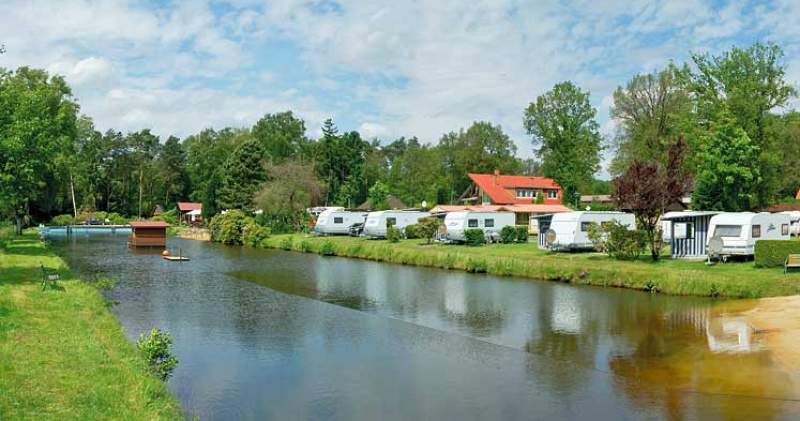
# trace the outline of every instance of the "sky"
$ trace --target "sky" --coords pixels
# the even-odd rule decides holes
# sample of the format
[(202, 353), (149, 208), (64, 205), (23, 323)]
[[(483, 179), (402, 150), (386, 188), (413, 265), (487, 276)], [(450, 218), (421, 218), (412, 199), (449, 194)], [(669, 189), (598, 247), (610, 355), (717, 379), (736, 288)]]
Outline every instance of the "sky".
[(800, 2), (795, 0), (755, 1), (702, 1), (698, 0), (452, 1), (299, 0), (161, 1), (4, 1), (0, 21), (0, 41), (8, 51), (0, 57), (0, 67), (35, 66), (65, 76), (85, 115), (92, 117), (98, 129), (130, 131), (148, 128), (164, 138), (170, 135), (184, 137), (208, 127), (251, 126), (264, 114), (290, 110), (305, 120), (310, 137), (319, 135), (321, 122), (332, 117), (341, 130), (358, 130), (364, 138), (388, 141), (401, 136), (417, 136), (424, 142), (435, 143), (444, 133), (468, 127), (473, 121), (484, 120), (500, 124), (518, 145), (520, 156), (531, 157), (534, 151), (521, 123), (525, 107), (561, 80), (571, 80), (590, 94), (603, 135), (612, 136), (615, 125), (608, 115), (614, 89), (638, 73), (660, 69), (671, 61), (683, 63), (694, 53), (718, 53), (734, 46), (746, 47), (756, 41), (773, 41), (786, 51), (787, 78), (796, 85), (800, 78)]

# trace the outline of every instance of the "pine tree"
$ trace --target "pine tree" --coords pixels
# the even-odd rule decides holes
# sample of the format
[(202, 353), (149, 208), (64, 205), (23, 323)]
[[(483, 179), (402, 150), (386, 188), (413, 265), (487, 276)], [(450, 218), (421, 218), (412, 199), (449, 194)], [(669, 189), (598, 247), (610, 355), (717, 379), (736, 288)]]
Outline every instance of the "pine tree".
[(241, 144), (229, 157), (223, 165), (221, 177), (222, 184), (217, 197), (217, 204), (219, 209), (247, 209), (251, 208), (253, 197), (259, 187), (266, 179), (266, 173), (263, 166), (263, 161), (265, 156), (263, 148), (257, 140), (251, 139)]

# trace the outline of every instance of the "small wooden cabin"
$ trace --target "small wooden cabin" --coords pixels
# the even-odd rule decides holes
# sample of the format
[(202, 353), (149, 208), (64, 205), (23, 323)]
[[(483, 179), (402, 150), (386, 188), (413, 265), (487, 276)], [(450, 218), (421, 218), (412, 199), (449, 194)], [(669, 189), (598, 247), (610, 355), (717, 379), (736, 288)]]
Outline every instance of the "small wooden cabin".
[(166, 229), (171, 225), (162, 221), (133, 221), (128, 224), (132, 227), (132, 232), (129, 238), (129, 246), (138, 247), (162, 247), (166, 246)]

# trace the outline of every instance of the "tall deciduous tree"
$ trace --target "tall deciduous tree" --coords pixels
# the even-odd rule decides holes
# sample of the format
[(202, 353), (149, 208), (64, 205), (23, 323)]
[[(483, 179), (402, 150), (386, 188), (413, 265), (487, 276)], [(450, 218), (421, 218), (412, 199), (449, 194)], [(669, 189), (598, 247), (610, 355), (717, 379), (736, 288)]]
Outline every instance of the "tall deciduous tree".
[(162, 189), (164, 194), (163, 201), (164, 208), (169, 208), (175, 205), (177, 201), (183, 199), (189, 186), (188, 175), (186, 171), (186, 153), (183, 146), (177, 137), (170, 136), (164, 144), (159, 155), (157, 164), (162, 184)]
[(17, 234), (21, 233), (23, 219), (27, 216), (30, 202), (38, 198), (45, 189), (47, 176), (53, 172), (55, 159), (75, 138), (78, 107), (73, 100), (70, 89), (61, 77), (56, 76), (50, 77), (45, 71), (22, 67), (13, 73), (0, 68), (0, 211), (16, 220)]
[(296, 159), (303, 155), (306, 151), (308, 142), (305, 136), (305, 123), (300, 119), (295, 117), (291, 111), (272, 114), (267, 114), (258, 121), (252, 128), (252, 134), (262, 145), (268, 157), (274, 162), (279, 163), (290, 158)]
[(710, 126), (719, 115), (729, 112), (737, 125), (741, 127), (760, 150), (760, 157), (752, 163), (758, 166), (761, 174), (761, 180), (755, 188), (756, 198), (755, 205), (760, 207), (768, 204), (774, 197), (780, 187), (779, 152), (781, 145), (776, 145), (775, 138), (770, 137), (767, 125), (770, 111), (785, 106), (797, 93), (795, 89), (785, 78), (784, 53), (780, 47), (774, 44), (757, 43), (746, 49), (734, 48), (717, 56), (707, 54), (695, 54), (692, 58), (697, 69), (691, 76), (691, 86), (696, 96), (699, 121)]
[(596, 111), (589, 102), (589, 93), (583, 91), (572, 83), (568, 81), (556, 84), (552, 90), (539, 97), (526, 108), (524, 115), (524, 125), (528, 133), (532, 136), (533, 144), (542, 162), (543, 175), (554, 178), (564, 189), (564, 203), (575, 204), (579, 196), (578, 187), (590, 183), (593, 174), (599, 169), (601, 147), (601, 139), (595, 119)]
[(287, 161), (281, 164), (268, 164), (267, 171), (269, 180), (263, 184), (254, 199), (255, 206), (263, 211), (260, 221), (271, 227), (273, 232), (296, 231), (300, 229), (304, 223), (305, 209), (320, 204), (324, 198), (324, 185), (317, 177), (314, 168), (308, 164), (295, 161)]
[(669, 148), (666, 166), (656, 161), (633, 161), (625, 173), (613, 180), (614, 196), (620, 209), (632, 210), (636, 214), (637, 228), (644, 231), (654, 261), (659, 259), (663, 243), (660, 229), (659, 220), (669, 206), (681, 200), (687, 193), (691, 186), (691, 179), (685, 171), (684, 162), (686, 155), (687, 145), (682, 137)]
[(668, 149), (675, 138), (680, 135), (689, 124), (693, 104), (686, 81), (688, 67), (680, 68), (671, 64), (666, 69), (652, 73), (635, 75), (624, 87), (618, 87), (613, 95), (614, 104), (611, 109), (611, 117), (618, 121), (619, 126), (615, 141), (616, 153), (609, 170), (613, 174), (622, 174), (634, 159), (645, 160), (654, 160), (665, 165), (668, 158)]
[(761, 149), (736, 123), (728, 114), (715, 118), (709, 131), (699, 139), (695, 159), (698, 164), (697, 168), (695, 189), (692, 196), (692, 206), (697, 209), (727, 211), (746, 211), (754, 209), (758, 202), (757, 190), (762, 181), (758, 161)]
[(263, 167), (265, 156), (261, 143), (255, 139), (250, 139), (241, 144), (228, 158), (223, 165), (221, 177), (221, 186), (217, 199), (217, 204), (220, 209), (251, 209), (254, 195), (260, 186), (266, 179), (266, 172)]

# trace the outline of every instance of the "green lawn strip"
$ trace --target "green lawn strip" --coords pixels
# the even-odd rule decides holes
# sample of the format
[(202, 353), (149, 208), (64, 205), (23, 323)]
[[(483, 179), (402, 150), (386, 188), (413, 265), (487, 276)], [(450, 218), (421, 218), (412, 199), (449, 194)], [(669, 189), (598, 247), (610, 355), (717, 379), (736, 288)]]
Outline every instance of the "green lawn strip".
[[(169, 392), (164, 383), (149, 374), (145, 363), (128, 340), (97, 289), (72, 277), (62, 260), (45, 248), (34, 234), (27, 234), (20, 238), (7, 241), (4, 250), (0, 250), (0, 419), (181, 419), (182, 415), (177, 401)], [(40, 283), (40, 264), (60, 272), (62, 280), (58, 284), (60, 288), (42, 291)]]
[(661, 293), (679, 295), (716, 296), (734, 298), (751, 298), (800, 294), (800, 273), (784, 275), (781, 269), (757, 269), (752, 262), (731, 263), (707, 266), (702, 262), (666, 259), (653, 263), (645, 256), (637, 261), (619, 261), (597, 253), (552, 253), (539, 249), (535, 243), (519, 244), (498, 244), (475, 247), (442, 244), (424, 245), (422, 240), (404, 240), (397, 243), (353, 237), (317, 237), (303, 234), (273, 235), (265, 243), (266, 247), (320, 253), (325, 243), (332, 247), (334, 255), (411, 265), (453, 269), (581, 284), (631, 288), (644, 290), (655, 289)]

